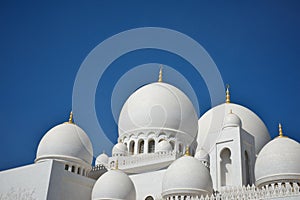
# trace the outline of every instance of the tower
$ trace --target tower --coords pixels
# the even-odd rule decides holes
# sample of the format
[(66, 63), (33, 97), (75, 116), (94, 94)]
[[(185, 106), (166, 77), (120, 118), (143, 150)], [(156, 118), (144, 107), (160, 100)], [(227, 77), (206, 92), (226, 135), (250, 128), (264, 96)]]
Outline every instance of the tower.
[(250, 185), (254, 183), (254, 171), (253, 171), (255, 160), (255, 144), (253, 136), (242, 129), (242, 124), (241, 119), (231, 111), (225, 117), (223, 122), (223, 126), (219, 136), (210, 154), (210, 158), (211, 166), (210, 168), (214, 186), (215, 189), (220, 190), (224, 187), (235, 186)]

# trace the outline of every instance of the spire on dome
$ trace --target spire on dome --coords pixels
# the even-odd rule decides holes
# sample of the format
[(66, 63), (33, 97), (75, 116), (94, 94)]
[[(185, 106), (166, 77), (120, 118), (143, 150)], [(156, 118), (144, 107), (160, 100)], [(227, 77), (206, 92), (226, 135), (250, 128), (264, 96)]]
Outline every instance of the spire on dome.
[(279, 128), (279, 137), (285, 137), (283, 135), (282, 126), (280, 122), (278, 126)]
[(74, 124), (73, 117), (73, 112), (71, 110), (68, 123), (73, 124)]
[(226, 103), (230, 103), (230, 94), (229, 89), (230, 87), (228, 83), (226, 86)]
[(162, 75), (162, 67), (163, 69), (162, 65), (160, 65), (160, 69), (159, 74), (158, 82), (163, 82), (162, 77), (163, 73)]
[(187, 146), (186, 149), (185, 154), (186, 156), (190, 156), (189, 146)]

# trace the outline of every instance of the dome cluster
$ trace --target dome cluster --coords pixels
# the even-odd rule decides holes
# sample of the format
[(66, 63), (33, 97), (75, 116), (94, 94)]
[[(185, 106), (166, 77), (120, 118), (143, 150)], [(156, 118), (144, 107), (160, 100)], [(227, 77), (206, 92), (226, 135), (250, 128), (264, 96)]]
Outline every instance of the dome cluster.
[[(95, 168), (105, 169), (98, 174), (92, 190), (92, 200), (135, 200), (137, 196), (136, 188), (129, 174), (137, 177), (139, 173), (160, 171), (161, 196), (166, 200), (186, 198), (201, 198), (214, 194), (214, 189), (219, 191), (234, 184), (250, 184), (255, 182), (258, 187), (263, 187), (276, 184), (293, 183), (300, 184), (300, 143), (282, 135), (282, 130), (280, 125), (280, 136), (270, 141), (270, 137), (267, 129), (263, 122), (257, 115), (247, 108), (230, 102), (228, 88), (226, 95), (226, 102), (207, 111), (199, 120), (192, 103), (184, 93), (175, 87), (161, 82), (149, 84), (140, 88), (129, 97), (122, 108), (119, 119), (119, 142), (113, 147), (111, 159), (106, 153), (100, 154), (95, 161)], [(58, 125), (49, 130), (40, 141), (37, 152), (35, 162), (39, 163), (48, 160), (56, 160), (65, 164), (66, 170), (87, 176), (92, 167), (93, 153), (92, 145), (87, 135), (80, 127), (73, 123), (71, 114), (69, 122)], [(118, 169), (118, 161), (122, 161), (122, 171)], [(190, 156), (189, 151), (190, 144), (193, 153), (194, 157)], [(186, 155), (182, 155), (185, 148), (186, 148)], [(256, 167), (253, 172), (254, 162)], [(165, 172), (162, 179), (161, 173)], [(148, 195), (148, 199), (154, 198)], [(240, 178), (241, 182), (235, 181)], [(197, 150), (194, 156), (196, 146)]]

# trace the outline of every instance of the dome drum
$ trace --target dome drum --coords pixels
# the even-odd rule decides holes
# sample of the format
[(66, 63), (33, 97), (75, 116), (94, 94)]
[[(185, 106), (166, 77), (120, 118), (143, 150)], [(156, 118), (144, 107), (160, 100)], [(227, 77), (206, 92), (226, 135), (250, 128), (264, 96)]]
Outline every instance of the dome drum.
[(120, 138), (118, 139), (123, 141), (123, 143), (127, 143), (132, 140), (141, 139), (156, 139), (160, 140), (163, 139), (167, 140), (173, 138), (177, 138), (181, 142), (187, 145), (190, 145), (195, 139), (195, 138), (184, 132), (179, 131), (179, 130), (164, 128), (154, 128), (148, 129), (150, 128), (146, 128), (144, 129), (140, 129), (131, 131), (127, 133), (123, 133), (125, 134), (119, 137)]
[(277, 174), (270, 176), (261, 178), (256, 180), (256, 185), (259, 187), (261, 187), (273, 184), (280, 183), (287, 183), (285, 182), (291, 183), (296, 182), (300, 183), (300, 174), (293, 174), (289, 173), (291, 174)]
[(166, 199), (171, 197), (182, 196), (198, 197), (202, 196), (211, 195), (211, 193), (207, 191), (202, 189), (186, 188), (175, 188), (177, 189), (167, 190), (161, 193), (165, 200)]
[(91, 165), (88, 164), (80, 159), (79, 159), (75, 157), (66, 156), (52, 155), (46, 155), (44, 156), (40, 156), (39, 158), (35, 159), (35, 162), (38, 163), (42, 162), (46, 160), (55, 160), (65, 163), (71, 163), (76, 164), (80, 166), (84, 166), (88, 168), (91, 168)]
[[(195, 139), (191, 144), (189, 141), (187, 146), (187, 142), (186, 138), (183, 136), (186, 135), (175, 130), (169, 130), (163, 129), (159, 128), (161, 129), (149, 129), (146, 135), (144, 132), (138, 131), (134, 134), (130, 134), (130, 136), (125, 136), (123, 141), (122, 137), (118, 139), (123, 142), (123, 144), (127, 145), (127, 154), (130, 155), (145, 153), (153, 153), (161, 151), (159, 144), (162, 141), (166, 141), (170, 143), (171, 148), (167, 148), (167, 149), (162, 151), (173, 151), (181, 153), (185, 152), (184, 151), (185, 147), (190, 146), (193, 152), (196, 148), (196, 144)], [(113, 152), (113, 156), (115, 155)]]

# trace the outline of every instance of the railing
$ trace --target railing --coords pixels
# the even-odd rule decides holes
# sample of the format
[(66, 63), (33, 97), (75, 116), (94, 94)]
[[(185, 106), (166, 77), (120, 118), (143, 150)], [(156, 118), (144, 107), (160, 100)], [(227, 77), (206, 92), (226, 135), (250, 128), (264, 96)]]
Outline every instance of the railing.
[(116, 162), (118, 159), (118, 168), (122, 169), (134, 167), (147, 165), (152, 164), (161, 163), (171, 161), (176, 159), (180, 157), (182, 155), (176, 152), (158, 152), (156, 153), (140, 154), (136, 155), (126, 156), (121, 156), (111, 157), (109, 161), (110, 165), (109, 167), (112, 168), (116, 167)]
[(195, 196), (197, 197), (189, 196), (181, 196), (181, 195), (164, 198), (166, 200), (233, 200), (231, 199), (238, 200), (243, 200), (248, 199), (246, 200), (268, 199), (286, 197), (295, 197), (295, 196), (300, 198), (300, 188), (298, 184), (296, 183), (287, 183), (283, 184), (278, 184), (280, 185), (273, 184), (270, 186), (265, 187), (260, 189), (254, 186), (255, 185), (250, 186), (236, 187), (228, 187), (221, 190), (220, 192), (210, 196), (199, 196), (201, 197)]

